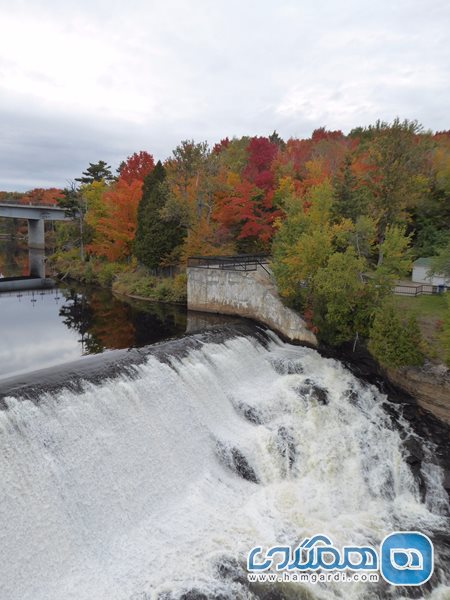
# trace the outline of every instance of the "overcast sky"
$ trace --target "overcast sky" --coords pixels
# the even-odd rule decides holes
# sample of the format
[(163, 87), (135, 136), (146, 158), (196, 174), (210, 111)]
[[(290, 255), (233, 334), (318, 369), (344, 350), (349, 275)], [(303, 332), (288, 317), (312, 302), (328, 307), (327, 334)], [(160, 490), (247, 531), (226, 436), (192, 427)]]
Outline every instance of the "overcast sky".
[(438, 130), (449, 129), (450, 83), (450, 2), (444, 0), (151, 0), (0, 0), (0, 190), (19, 190), (51, 186), (63, 187), (90, 163), (105, 159), (115, 168), (127, 155), (143, 149), (164, 160), (181, 139), (217, 141), (226, 136), (266, 135), (276, 129), (283, 138), (306, 137), (318, 126), (347, 131), (355, 126), (372, 124), (377, 118), (391, 120), (396, 116), (418, 120), (427, 128)]

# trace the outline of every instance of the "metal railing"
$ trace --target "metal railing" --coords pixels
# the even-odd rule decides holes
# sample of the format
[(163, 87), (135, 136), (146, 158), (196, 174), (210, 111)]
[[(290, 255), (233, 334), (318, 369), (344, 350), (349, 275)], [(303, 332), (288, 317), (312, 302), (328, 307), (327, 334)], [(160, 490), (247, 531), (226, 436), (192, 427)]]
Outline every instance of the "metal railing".
[(260, 266), (269, 275), (271, 275), (270, 271), (265, 267), (270, 261), (270, 256), (262, 254), (254, 254), (252, 255), (215, 256), (195, 256), (189, 257), (187, 263), (188, 267), (228, 270), (241, 271), (256, 271)]
[(45, 208), (61, 208), (58, 203), (53, 204), (47, 203), (42, 203), (22, 202), (17, 199), (12, 200), (8, 199), (0, 200), (0, 205), (5, 205), (17, 207), (24, 206), (22, 207)]

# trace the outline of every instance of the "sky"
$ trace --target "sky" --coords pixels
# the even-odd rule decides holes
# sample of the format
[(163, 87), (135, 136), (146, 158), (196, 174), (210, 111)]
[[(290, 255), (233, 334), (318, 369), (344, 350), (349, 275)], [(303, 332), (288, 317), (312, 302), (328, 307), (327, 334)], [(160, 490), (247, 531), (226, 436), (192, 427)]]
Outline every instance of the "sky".
[(105, 159), (114, 169), (131, 153), (145, 149), (157, 159), (165, 159), (182, 139), (207, 140), (211, 145), (227, 136), (267, 135), (276, 129), (282, 137), (309, 137), (315, 128), (323, 126), (348, 132), (351, 128), (397, 117), (419, 120), (428, 130), (450, 130), (450, 56), (448, 36), (450, 29), (450, 3), (446, 0), (162, 0), (0, 0), (0, 190), (23, 191), (36, 187), (64, 187), (92, 162)]

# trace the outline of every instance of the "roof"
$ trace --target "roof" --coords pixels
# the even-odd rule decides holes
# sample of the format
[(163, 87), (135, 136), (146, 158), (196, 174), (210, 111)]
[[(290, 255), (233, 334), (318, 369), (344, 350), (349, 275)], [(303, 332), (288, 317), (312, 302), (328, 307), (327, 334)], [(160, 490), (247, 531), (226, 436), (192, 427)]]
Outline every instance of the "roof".
[(430, 267), (432, 259), (430, 258), (420, 258), (415, 261), (414, 260), (413, 266), (417, 266)]

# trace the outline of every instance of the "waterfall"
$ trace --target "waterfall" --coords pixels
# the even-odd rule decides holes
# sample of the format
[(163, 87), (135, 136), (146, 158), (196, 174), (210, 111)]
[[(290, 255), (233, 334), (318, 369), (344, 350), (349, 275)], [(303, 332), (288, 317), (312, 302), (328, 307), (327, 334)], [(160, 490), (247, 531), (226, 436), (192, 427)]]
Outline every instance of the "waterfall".
[[(265, 592), (246, 583), (244, 569), (247, 553), (252, 546), (293, 545), (317, 532), (329, 534), (336, 546), (379, 544), (385, 535), (397, 530), (418, 530), (436, 540), (435, 574), (423, 597), (449, 598), (450, 567), (443, 540), (448, 542), (448, 498), (442, 484), (443, 471), (435, 462), (432, 442), (419, 439), (395, 407), (386, 412), (387, 398), (374, 387), (357, 379), (339, 361), (324, 358), (315, 350), (285, 344), (273, 335), (266, 343), (250, 335), (237, 335), (219, 342), (210, 338), (180, 354), (161, 359), (150, 354), (133, 368), (95, 382), (86, 380), (80, 389), (65, 388), (39, 393), (39, 400), (9, 396), (0, 415), (0, 447), (2, 471), (0, 481), (0, 599), (5, 600), (162, 600), (185, 598), (262, 599)], [(407, 597), (407, 591), (383, 584), (293, 585), (274, 591), (271, 598), (346, 599), (359, 600)], [(412, 444), (420, 444), (425, 456), (417, 470), (408, 459)]]

